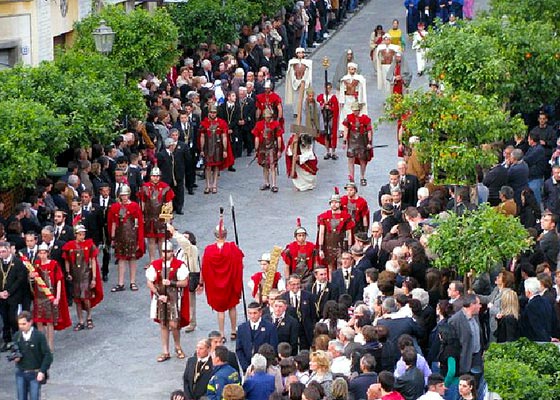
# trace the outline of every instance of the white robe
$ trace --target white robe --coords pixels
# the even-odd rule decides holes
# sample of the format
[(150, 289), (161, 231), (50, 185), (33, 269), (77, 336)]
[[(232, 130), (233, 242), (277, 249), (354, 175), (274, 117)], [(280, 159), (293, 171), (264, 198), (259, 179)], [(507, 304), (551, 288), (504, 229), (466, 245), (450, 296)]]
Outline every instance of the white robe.
[[(340, 108), (339, 125), (338, 129), (341, 131), (343, 130), (343, 123), (347, 116), (352, 113), (351, 107), (354, 102), (358, 101), (362, 106), (361, 110), (361, 114), (367, 114), (367, 103), (366, 82), (365, 78), (361, 75), (357, 73), (353, 75), (348, 74), (342, 77), (340, 84), (340, 94), (339, 99), (344, 102)], [(357, 80), (359, 83), (357, 87), (358, 97), (352, 96), (348, 96), (344, 95), (345, 86), (344, 82), (350, 80)]]
[[(289, 61), (288, 68), (286, 74), (285, 93), (284, 100), (284, 104), (298, 104), (299, 100), (297, 96), (298, 96), (298, 91), (301, 83), (304, 81), (305, 89), (309, 88), (312, 83), (312, 60), (304, 59), (300, 59), (294, 58)], [(303, 76), (302, 79), (296, 79), (294, 71), (294, 66), (300, 62), (307, 67)]]

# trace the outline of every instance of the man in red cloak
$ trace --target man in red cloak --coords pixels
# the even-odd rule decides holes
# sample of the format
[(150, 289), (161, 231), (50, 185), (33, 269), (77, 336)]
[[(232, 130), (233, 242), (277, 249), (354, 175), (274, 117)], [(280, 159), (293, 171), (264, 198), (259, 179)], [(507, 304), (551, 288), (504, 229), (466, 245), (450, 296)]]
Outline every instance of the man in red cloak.
[[(79, 331), (85, 328), (90, 329), (94, 327), (91, 315), (91, 310), (103, 300), (103, 288), (100, 270), (97, 260), (98, 250), (92, 239), (86, 239), (86, 228), (82, 225), (78, 225), (74, 228), (76, 239), (68, 242), (62, 247), (64, 262), (68, 278), (72, 283), (72, 296), (76, 307), (78, 322), (73, 331)], [(83, 311), (86, 311), (86, 324), (84, 324)]]
[(294, 232), (295, 240), (287, 245), (281, 254), (285, 264), (284, 277), (285, 275), (286, 280), (293, 274), (298, 274), (304, 280), (309, 277), (310, 278), (313, 270), (314, 264), (318, 256), (315, 244), (306, 240), (307, 238), (307, 233), (306, 229), (302, 227), (299, 217), (297, 220), (297, 226)]
[(204, 191), (205, 194), (213, 193), (217, 193), (218, 178), (220, 171), (233, 166), (234, 160), (231, 143), (228, 132), (229, 128), (226, 121), (217, 117), (217, 109), (215, 105), (211, 105), (208, 110), (208, 117), (202, 120), (200, 124), (199, 136), (201, 153), (199, 154), (204, 158), (205, 168), (206, 187)]
[(150, 177), (150, 181), (143, 184), (138, 194), (138, 199), (143, 210), (144, 224), (144, 234), (148, 241), (148, 250), (150, 262), (156, 259), (156, 252), (164, 237), (164, 233), (165, 223), (159, 218), (163, 204), (167, 203), (171, 203), (175, 195), (171, 187), (166, 183), (161, 181), (161, 170), (157, 166), (151, 169)]
[(244, 254), (234, 242), (226, 242), (227, 232), (223, 225), (222, 217), (214, 232), (216, 239), (215, 243), (207, 246), (204, 251), (202, 262), (201, 271), (206, 293), (208, 303), (212, 309), (218, 312), (218, 323), (220, 332), (224, 337), (225, 312), (228, 311), (231, 324), (231, 340), (237, 339), (237, 312), (236, 307), (239, 302), (243, 288), (243, 260)]
[(352, 230), (355, 226), (351, 216), (345, 211), (341, 209), (341, 200), (338, 192), (338, 188), (335, 188), (335, 194), (332, 195), (329, 201), (330, 209), (326, 211), (318, 216), (318, 223), (319, 231), (317, 244), (320, 251), (320, 256), (324, 264), (328, 266), (330, 273), (337, 269), (337, 261), (343, 251), (351, 247), (352, 243)]
[(338, 122), (340, 110), (339, 109), (339, 102), (335, 94), (331, 94), (332, 85), (329, 81), (326, 85), (326, 94), (321, 93), (317, 98), (317, 101), (320, 105), (324, 129), (323, 133), (317, 140), (326, 147), (327, 151), (324, 157), (325, 160), (330, 159), (336, 160), (339, 158), (336, 154), (337, 140)]
[(279, 122), (283, 129), (284, 125), (283, 109), (282, 100), (278, 94), (272, 91), (272, 85), (270, 80), (266, 80), (264, 84), (264, 93), (258, 94), (256, 97), (256, 119), (259, 120), (263, 118), (265, 109), (271, 110), (273, 115), (272, 119)]
[(189, 270), (185, 264), (174, 256), (173, 244), (169, 241), (162, 244), (161, 250), (163, 257), (152, 262), (146, 270), (147, 285), (152, 295), (152, 302), (150, 310), (150, 317), (160, 324), (163, 352), (157, 359), (158, 363), (170, 359), (169, 342), (169, 334), (171, 330), (175, 346), (176, 357), (183, 360), (185, 356), (180, 343), (180, 328), (188, 325), (190, 321), (189, 306), (188, 280)]
[(368, 232), (369, 220), (369, 207), (367, 201), (362, 197), (358, 195), (358, 188), (351, 175), (349, 181), (344, 188), (347, 190), (347, 194), (341, 197), (341, 208), (349, 214), (351, 215), (354, 225), (353, 233), (364, 232)]
[(129, 267), (130, 279), (130, 288), (133, 292), (138, 290), (136, 279), (137, 260), (141, 258), (145, 252), (144, 235), (144, 219), (139, 204), (130, 200), (130, 187), (127, 185), (123, 185), (120, 190), (118, 195), (119, 201), (111, 205), (108, 212), (108, 226), (109, 234), (113, 243), (115, 257), (118, 261), (118, 284), (110, 290), (113, 292), (125, 291), (124, 282), (124, 276), (127, 265)]

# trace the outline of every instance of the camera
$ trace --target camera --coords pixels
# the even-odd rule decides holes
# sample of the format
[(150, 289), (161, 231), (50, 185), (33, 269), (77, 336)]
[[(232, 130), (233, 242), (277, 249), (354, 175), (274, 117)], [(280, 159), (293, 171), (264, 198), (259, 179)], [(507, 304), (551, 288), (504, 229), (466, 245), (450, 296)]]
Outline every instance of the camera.
[(20, 350), (18, 345), (16, 344), (18, 343), (12, 343), (9, 348), (9, 354), (6, 356), (8, 361), (13, 361), (19, 358), (21, 359), (23, 357)]

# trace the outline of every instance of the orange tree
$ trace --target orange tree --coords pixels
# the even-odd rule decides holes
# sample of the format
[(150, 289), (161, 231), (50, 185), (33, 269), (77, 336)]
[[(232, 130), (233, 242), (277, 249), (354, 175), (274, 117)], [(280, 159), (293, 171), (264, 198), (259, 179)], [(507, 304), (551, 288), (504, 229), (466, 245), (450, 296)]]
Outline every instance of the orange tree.
[(553, 103), (558, 99), (557, 88), (560, 83), (560, 41), (554, 23), (547, 21), (523, 20), (517, 15), (499, 15), (495, 14), (483, 15), (468, 23), (461, 23), (458, 27), (442, 26), (427, 37), (425, 45), (429, 48), (428, 57), (432, 62), (431, 73), (433, 77), (456, 89), (468, 91), (487, 96), (495, 96), (504, 107), (515, 112), (530, 112), (545, 104)]
[(420, 143), (416, 145), (420, 159), (431, 163), (435, 183), (467, 185), (474, 184), (476, 176), (475, 166), (490, 167), (497, 161), (497, 155), (489, 145), (511, 137), (516, 133), (525, 131), (526, 127), (519, 117), (510, 117), (509, 113), (501, 109), (495, 99), (460, 90), (447, 90), (440, 94), (418, 91), (406, 96), (392, 96), (387, 103), (386, 119), (392, 120), (401, 119), (405, 130), (404, 139), (414, 135), (420, 137)]

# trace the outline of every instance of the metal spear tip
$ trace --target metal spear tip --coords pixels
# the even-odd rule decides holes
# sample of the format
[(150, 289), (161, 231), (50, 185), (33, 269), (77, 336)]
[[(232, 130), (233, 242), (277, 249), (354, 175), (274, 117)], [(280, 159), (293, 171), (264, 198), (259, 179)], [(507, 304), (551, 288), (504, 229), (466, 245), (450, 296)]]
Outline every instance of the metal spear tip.
[(326, 69), (328, 69), (330, 65), (330, 61), (328, 57), (326, 56), (325, 56), (322, 61), (322, 66)]
[(230, 206), (233, 207), (234, 207), (233, 197), (231, 193), (229, 196), (229, 198)]

